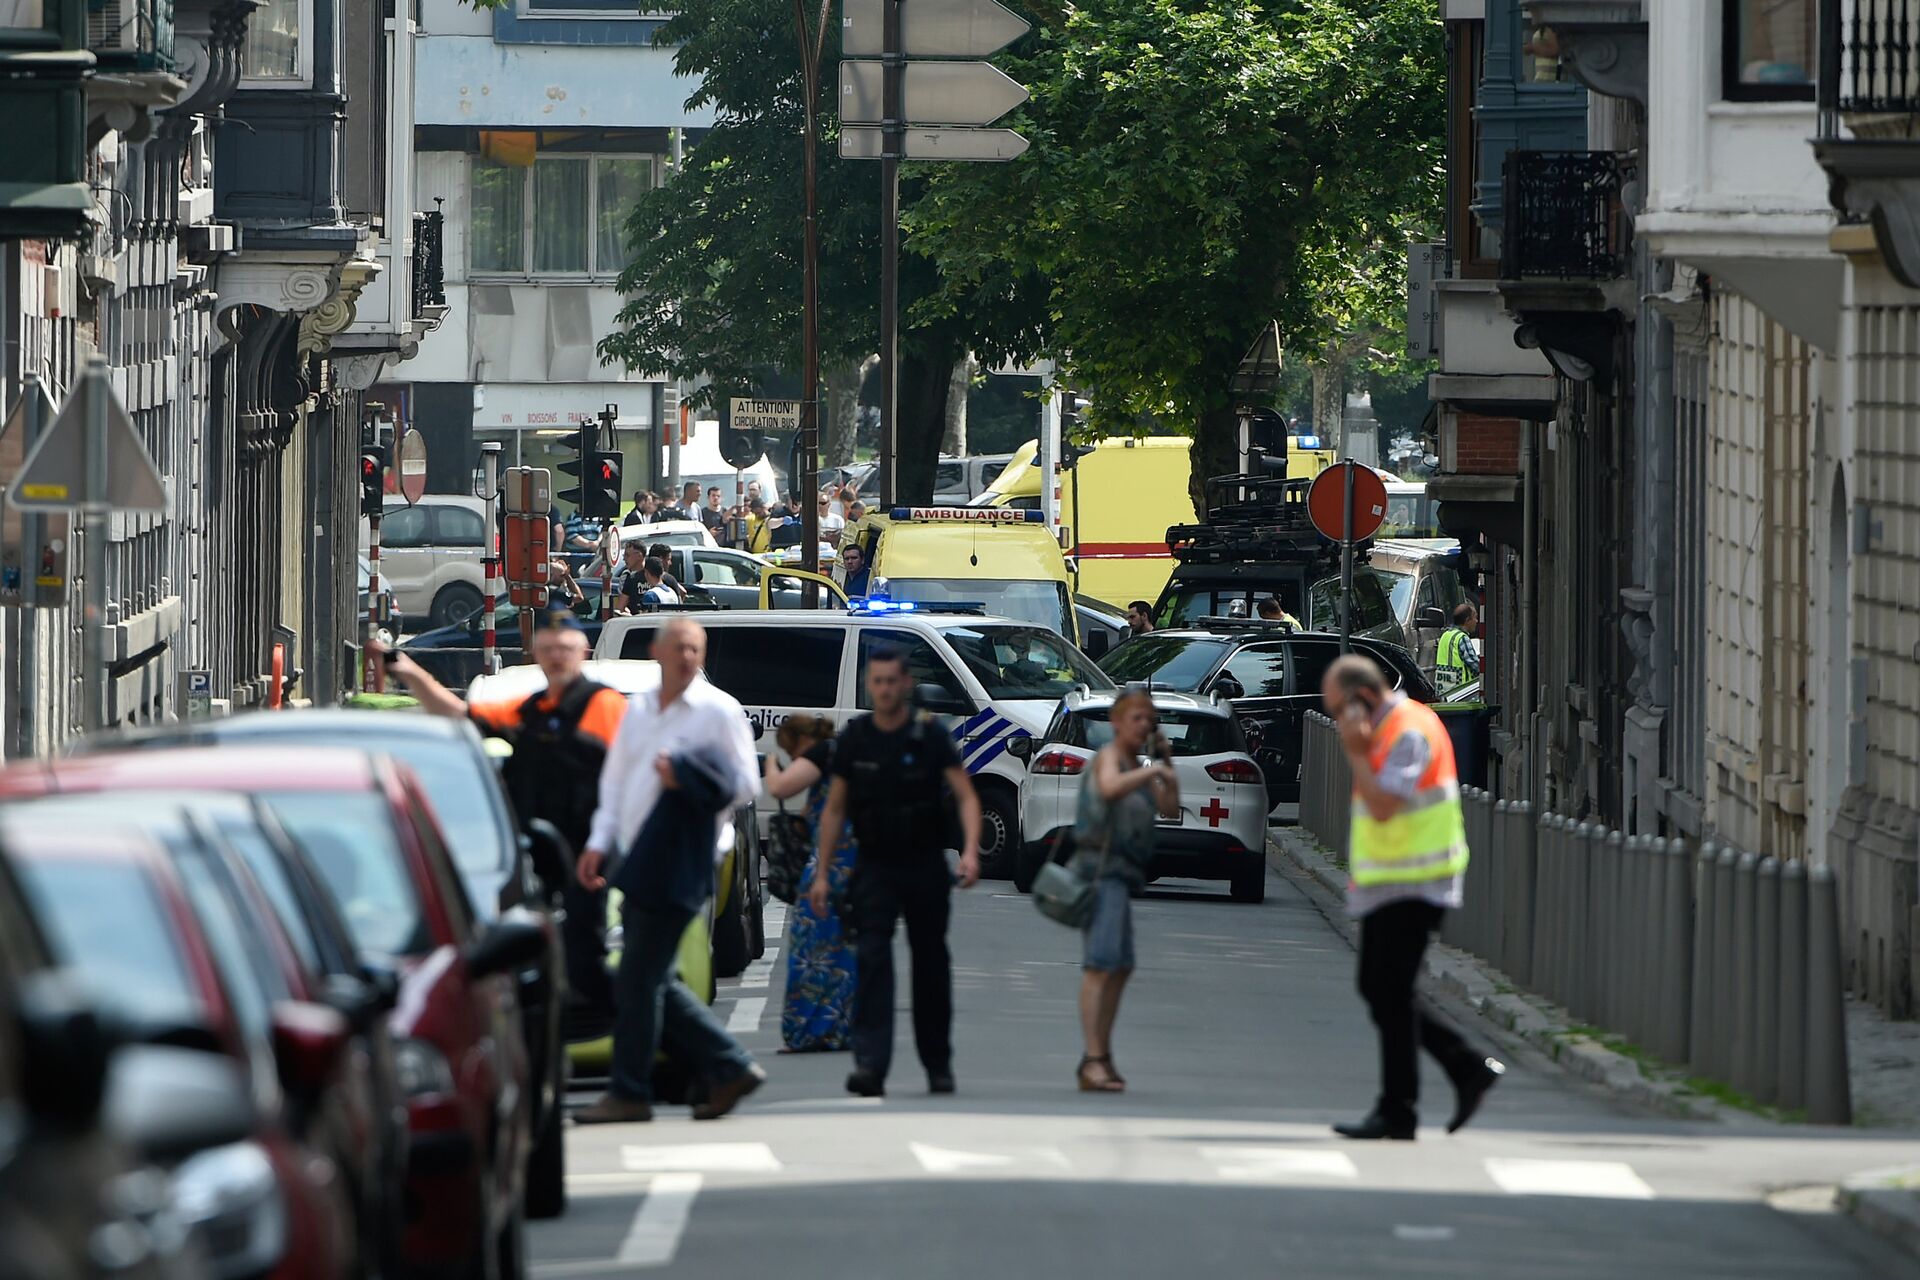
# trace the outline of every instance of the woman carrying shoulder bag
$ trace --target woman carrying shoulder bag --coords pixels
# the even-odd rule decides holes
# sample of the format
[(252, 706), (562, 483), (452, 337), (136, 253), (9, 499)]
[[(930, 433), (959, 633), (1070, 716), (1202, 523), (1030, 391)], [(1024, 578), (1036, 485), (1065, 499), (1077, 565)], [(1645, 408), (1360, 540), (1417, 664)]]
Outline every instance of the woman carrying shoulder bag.
[[(1075, 824), (1077, 874), (1093, 882), (1093, 911), (1086, 927), (1083, 975), (1079, 1004), (1086, 1050), (1076, 1072), (1081, 1091), (1120, 1092), (1126, 1087), (1111, 1061), (1111, 1036), (1121, 997), (1135, 964), (1130, 894), (1143, 887), (1154, 846), (1156, 813), (1172, 816), (1178, 812), (1178, 788), (1166, 741), (1158, 734), (1158, 717), (1150, 695), (1137, 691), (1124, 694), (1109, 709), (1113, 740), (1098, 752), (1083, 782)], [(1155, 762), (1140, 763), (1151, 747)]]
[[(856, 971), (853, 947), (838, 914), (830, 908), (824, 918), (815, 915), (805, 893), (797, 893), (788, 917), (788, 973), (781, 1023), (784, 1052), (836, 1051), (849, 1046)], [(808, 849), (818, 848), (818, 826), (830, 777), (834, 740), (833, 723), (824, 717), (794, 714), (780, 723), (775, 742), (791, 759), (783, 769), (769, 756), (766, 768), (766, 792), (779, 801), (807, 792), (807, 822), (813, 833)], [(844, 829), (831, 868), (830, 891), (835, 900), (843, 896), (854, 865), (856, 850), (850, 822)], [(816, 862), (811, 855), (797, 881), (801, 887), (812, 883)]]

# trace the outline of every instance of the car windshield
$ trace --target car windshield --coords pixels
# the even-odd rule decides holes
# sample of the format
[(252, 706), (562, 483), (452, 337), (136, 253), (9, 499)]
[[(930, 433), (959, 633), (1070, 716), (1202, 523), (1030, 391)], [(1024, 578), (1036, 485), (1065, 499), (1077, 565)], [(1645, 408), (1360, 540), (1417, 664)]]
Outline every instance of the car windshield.
[(1243, 607), (1248, 618), (1257, 617), (1259, 603), (1270, 597), (1277, 597), (1283, 609), (1297, 618), (1301, 616), (1301, 585), (1298, 581), (1275, 578), (1256, 585), (1222, 585), (1218, 586), (1183, 584), (1170, 589), (1160, 602), (1155, 612), (1156, 625), (1162, 628), (1177, 627), (1203, 618), (1232, 616), (1236, 604)]
[(204, 1024), (208, 1013), (186, 965), (174, 927), (147, 873), (132, 863), (95, 861), (78, 857), (54, 859), (30, 857), (20, 861), (27, 889), (58, 959), (75, 970), (94, 1002), (114, 1022), (139, 1034)]
[[(1161, 733), (1166, 737), (1174, 757), (1186, 757), (1221, 754), (1242, 749), (1237, 741), (1232, 720), (1228, 716), (1157, 708)], [(1098, 751), (1113, 741), (1113, 730), (1109, 717), (1109, 708), (1086, 708), (1074, 717), (1069, 740), (1074, 744)]]
[(486, 759), (459, 740), (407, 733), (380, 735), (372, 742), (364, 730), (356, 734), (305, 734), (301, 741), (317, 746), (374, 747), (413, 769), (445, 835), (455, 863), (464, 878), (482, 883), (485, 891), (474, 894), (477, 900), (494, 901), (510, 865), (516, 837), (505, 828), (507, 816), (493, 789), (497, 787)]
[(941, 633), (992, 699), (1057, 699), (1081, 684), (1097, 690), (1112, 688), (1110, 679), (1056, 632), (1038, 627), (1012, 626), (961, 627), (944, 628)]
[[(1412, 577), (1369, 568), (1355, 570), (1353, 629), (1361, 632), (1397, 626), (1397, 620), (1405, 616), (1403, 607), (1411, 598), (1414, 583)], [(1336, 604), (1340, 590), (1340, 580), (1336, 577), (1323, 580), (1313, 585), (1310, 626), (1317, 630), (1336, 630), (1339, 625)]]
[(888, 579), (891, 599), (927, 603), (962, 602), (981, 606), (982, 613), (1010, 618), (1047, 628), (1061, 636), (1068, 635), (1070, 627), (1071, 606), (1066, 584), (1043, 580), (958, 579), (954, 580)]
[(1116, 685), (1149, 680), (1154, 686), (1184, 692), (1195, 691), (1227, 650), (1227, 642), (1213, 638), (1174, 636), (1157, 636), (1150, 633), (1124, 642), (1109, 652), (1099, 664)]
[(374, 792), (270, 792), (260, 796), (306, 853), (334, 899), (361, 953), (382, 957), (418, 955), (431, 947), (420, 898), (395, 832), (392, 814), (384, 797)]

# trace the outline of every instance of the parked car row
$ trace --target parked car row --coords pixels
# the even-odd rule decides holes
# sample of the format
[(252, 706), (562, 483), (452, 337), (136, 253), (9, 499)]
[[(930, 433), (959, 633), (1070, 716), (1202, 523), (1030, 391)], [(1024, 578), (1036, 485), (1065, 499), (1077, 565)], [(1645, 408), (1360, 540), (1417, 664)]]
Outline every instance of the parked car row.
[[(148, 1240), (134, 1274), (337, 1278), (410, 1275), (525, 1275), (524, 1220), (564, 1211), (564, 968), (546, 880), (566, 867), (557, 840), (521, 836), (475, 730), (460, 721), (354, 712), (265, 712), (88, 742), (71, 758), (0, 769), (0, 997), (13, 994), (14, 1018), (0, 1017), (0, 1063), (11, 1031), (82, 1081), (89, 1061), (106, 1083), (46, 1097), (97, 1130), (99, 1177), (143, 1179), (150, 1205), (121, 1193), (94, 1199), (124, 1237)], [(43, 977), (68, 984), (73, 1012), (50, 1027), (32, 1003)], [(0, 1212), (0, 1257), (28, 1256), (12, 1248), (22, 1228)], [(93, 1048), (76, 1026), (84, 1017), (98, 1027)], [(0, 1190), (9, 1187), (8, 1151), (0, 1148)], [(40, 941), (43, 954), (22, 954), (16, 938)], [(30, 927), (4, 920), (14, 900)]]

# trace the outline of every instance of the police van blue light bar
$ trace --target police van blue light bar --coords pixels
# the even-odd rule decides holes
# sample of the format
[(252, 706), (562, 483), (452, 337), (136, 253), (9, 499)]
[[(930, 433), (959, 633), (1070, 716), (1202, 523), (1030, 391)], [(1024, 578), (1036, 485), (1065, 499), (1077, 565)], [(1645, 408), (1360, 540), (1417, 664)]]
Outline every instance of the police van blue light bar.
[(901, 521), (999, 523), (1039, 523), (1042, 519), (1041, 511), (1028, 509), (938, 506), (910, 507), (903, 506), (891, 508), (890, 519)]
[(916, 611), (918, 606), (916, 601), (896, 601), (884, 598), (866, 597), (850, 601), (849, 612), (867, 614), (904, 613)]

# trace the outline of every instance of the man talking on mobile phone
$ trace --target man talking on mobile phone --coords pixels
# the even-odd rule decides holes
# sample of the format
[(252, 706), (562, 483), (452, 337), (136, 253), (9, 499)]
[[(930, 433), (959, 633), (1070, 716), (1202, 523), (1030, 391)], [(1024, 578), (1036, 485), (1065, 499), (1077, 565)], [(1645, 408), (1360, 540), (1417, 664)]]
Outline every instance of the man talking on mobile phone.
[[(904, 917), (912, 965), (912, 1001), (915, 1042), (932, 1094), (954, 1093), (951, 1040), (952, 1004), (951, 961), (947, 941), (952, 886), (969, 887), (978, 880), (981, 812), (978, 797), (947, 728), (910, 708), (911, 679), (903, 653), (885, 648), (867, 656), (865, 680), (873, 711), (850, 722), (837, 738), (832, 780), (817, 830), (823, 834), (808, 895), (811, 910), (822, 919), (829, 909), (830, 874), (837, 837), (850, 814), (860, 855), (847, 891), (858, 966), (852, 1030), (854, 1069), (845, 1082), (850, 1094), (882, 1097), (893, 1051), (895, 998), (892, 942), (896, 922)], [(957, 870), (948, 867), (945, 852), (950, 827), (947, 791), (959, 808), (963, 840)]]
[(1328, 666), (1321, 687), (1327, 714), (1335, 720), (1353, 780), (1348, 911), (1360, 921), (1359, 988), (1378, 1031), (1382, 1082), (1376, 1106), (1362, 1121), (1334, 1125), (1335, 1132), (1352, 1139), (1413, 1139), (1417, 1122), (1418, 1045), (1434, 1056), (1454, 1085), (1457, 1105), (1447, 1131), (1465, 1126), (1505, 1067), (1474, 1048), (1424, 1006), (1415, 989), (1424, 951), (1448, 908), (1459, 907), (1468, 854), (1454, 753), (1446, 728), (1430, 708), (1387, 688), (1379, 669), (1368, 657), (1347, 654)]

